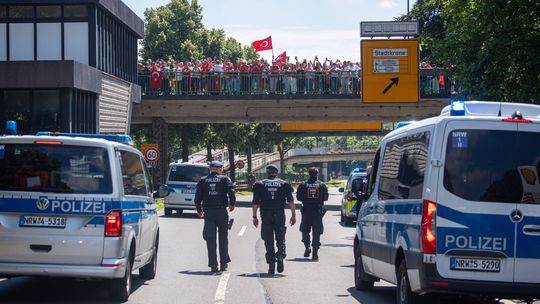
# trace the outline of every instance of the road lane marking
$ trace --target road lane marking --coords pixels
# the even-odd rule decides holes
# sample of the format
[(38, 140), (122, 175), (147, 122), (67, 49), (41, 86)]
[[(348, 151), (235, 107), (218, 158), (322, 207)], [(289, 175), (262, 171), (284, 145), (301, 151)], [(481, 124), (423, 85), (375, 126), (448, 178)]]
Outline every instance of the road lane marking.
[(243, 236), (243, 235), (245, 232), (247, 228), (247, 227), (245, 224), (240, 230), (238, 234), (238, 236)]
[(230, 272), (224, 272), (221, 277), (216, 291), (215, 298), (215, 304), (224, 304), (225, 302), (225, 297), (227, 285), (230, 276)]

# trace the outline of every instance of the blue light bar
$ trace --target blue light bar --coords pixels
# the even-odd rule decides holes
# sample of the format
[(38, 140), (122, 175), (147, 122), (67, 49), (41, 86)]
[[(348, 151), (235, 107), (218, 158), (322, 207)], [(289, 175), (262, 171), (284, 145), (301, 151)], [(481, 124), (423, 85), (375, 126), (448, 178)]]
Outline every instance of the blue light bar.
[(51, 132), (39, 132), (35, 135), (40, 136), (58, 136), (77, 137), (90, 138), (103, 139), (120, 143), (127, 144), (133, 146), (133, 142), (132, 138), (128, 135), (120, 134), (95, 134), (77, 133), (73, 133)]
[(6, 126), (5, 133), (9, 135), (16, 135), (17, 133), (17, 125), (16, 121), (10, 120), (8, 121), (6, 121)]
[(362, 168), (354, 168), (353, 171), (353, 173), (357, 173), (366, 172), (366, 169)]
[(398, 122), (396, 125), (396, 129), (399, 129), (400, 128), (408, 125), (415, 122), (416, 121), (401, 121), (403, 122)]
[(465, 114), (465, 105), (464, 101), (460, 100), (452, 100), (450, 106), (450, 115), (453, 116), (464, 116)]

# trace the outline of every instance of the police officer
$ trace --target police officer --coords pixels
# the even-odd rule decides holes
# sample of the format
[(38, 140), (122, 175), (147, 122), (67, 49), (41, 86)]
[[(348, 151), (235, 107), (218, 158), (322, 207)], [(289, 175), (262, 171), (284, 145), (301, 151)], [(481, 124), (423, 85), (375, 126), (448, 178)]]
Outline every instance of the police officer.
[(231, 261), (228, 252), (228, 220), (227, 205), (230, 212), (234, 211), (236, 199), (234, 187), (229, 177), (222, 175), (223, 169), (223, 164), (217, 160), (210, 163), (210, 174), (199, 181), (196, 188), (195, 200), (198, 216), (204, 219), (203, 238), (206, 240), (208, 252), (208, 265), (213, 273), (218, 273), (218, 267), (216, 249), (216, 229), (218, 230), (219, 238), (220, 272), (227, 270), (227, 264)]
[[(291, 184), (277, 177), (278, 172), (278, 168), (273, 165), (266, 166), (267, 178), (254, 184), (253, 191), (253, 225), (258, 228), (259, 221), (257, 215), (257, 211), (260, 206), (261, 222), (261, 235), (266, 247), (266, 260), (269, 265), (268, 274), (275, 274), (275, 266), (277, 261), (277, 271), (280, 273), (284, 271), (284, 260), (286, 256), (285, 239), (285, 234), (286, 230), (285, 223), (285, 209), (287, 202), (291, 210), (290, 226), (293, 226), (296, 222), (296, 213), (294, 199), (292, 195), (293, 191)], [(275, 249), (274, 238), (277, 246), (277, 254)]]
[[(304, 257), (309, 257), (311, 253), (310, 243), (313, 248), (312, 260), (318, 260), (318, 252), (320, 245), (320, 236), (323, 232), (324, 228), (322, 219), (324, 210), (323, 206), (325, 201), (329, 198), (327, 186), (324, 183), (317, 179), (318, 171), (316, 168), (310, 168), (308, 172), (310, 177), (307, 181), (300, 184), (297, 190), (297, 200), (302, 202), (302, 207), (301, 211), (302, 217), (300, 226), (300, 230), (302, 233), (302, 242), (304, 243), (305, 247)], [(313, 241), (310, 240), (310, 232), (313, 231)]]

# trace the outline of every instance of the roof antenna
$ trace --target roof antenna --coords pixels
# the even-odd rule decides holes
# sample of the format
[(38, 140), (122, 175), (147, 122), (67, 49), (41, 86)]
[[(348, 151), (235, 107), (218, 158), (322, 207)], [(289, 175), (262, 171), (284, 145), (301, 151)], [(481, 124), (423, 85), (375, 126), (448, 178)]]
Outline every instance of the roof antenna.
[(502, 102), (500, 102), (499, 105), (498, 117), (501, 117), (502, 115), (501, 110), (502, 106)]

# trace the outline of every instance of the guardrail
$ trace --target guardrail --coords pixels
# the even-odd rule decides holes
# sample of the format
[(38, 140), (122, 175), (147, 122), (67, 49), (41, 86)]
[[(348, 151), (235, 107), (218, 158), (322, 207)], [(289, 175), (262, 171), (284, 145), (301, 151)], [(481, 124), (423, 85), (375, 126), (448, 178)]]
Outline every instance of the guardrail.
[[(320, 71), (286, 71), (274, 72), (270, 71), (254, 72), (193, 72), (189, 73), (170, 71), (163, 71), (153, 72), (146, 71), (138, 73), (138, 84), (142, 87), (142, 95), (183, 95), (187, 96), (202, 95), (258, 95), (277, 94), (282, 95), (286, 94), (315, 95), (346, 95), (361, 96), (361, 71), (330, 71), (326, 72)], [(420, 94), (422, 98), (448, 98), (460, 92), (460, 81), (449, 78), (444, 70), (428, 69), (420, 69)]]

